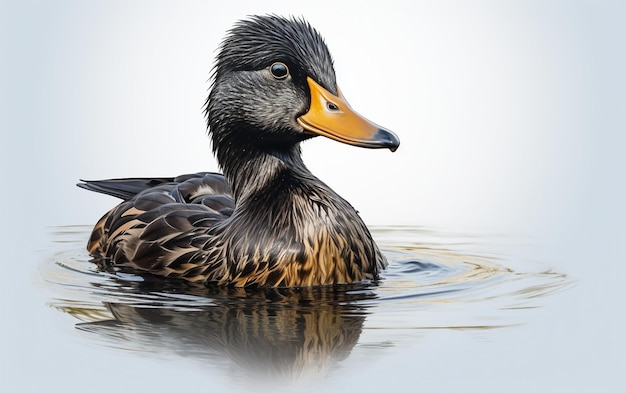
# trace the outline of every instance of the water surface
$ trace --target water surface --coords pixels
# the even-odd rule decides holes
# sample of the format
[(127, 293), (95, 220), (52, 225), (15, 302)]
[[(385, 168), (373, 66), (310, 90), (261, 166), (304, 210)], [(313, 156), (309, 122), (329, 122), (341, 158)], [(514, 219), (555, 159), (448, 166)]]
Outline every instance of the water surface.
[(41, 272), (50, 296), (49, 305), (72, 316), (68, 323), (76, 324), (76, 334), (98, 345), (129, 353), (132, 356), (170, 359), (183, 358), (194, 361), (209, 373), (220, 373), (242, 384), (277, 381), (322, 380), (337, 371), (351, 357), (391, 357), (432, 330), (485, 331), (511, 328), (529, 323), (533, 309), (544, 305), (550, 294), (568, 287), (572, 283), (565, 274), (553, 271), (546, 265), (516, 260), (505, 252), (513, 245), (525, 244), (518, 239), (443, 233), (416, 227), (376, 227), (371, 231), (390, 263), (379, 282), (326, 288), (278, 289), (257, 290), (210, 288), (200, 285), (130, 274), (100, 271), (83, 248), (92, 227), (86, 226), (54, 227), (52, 236), (59, 251), (43, 263)]

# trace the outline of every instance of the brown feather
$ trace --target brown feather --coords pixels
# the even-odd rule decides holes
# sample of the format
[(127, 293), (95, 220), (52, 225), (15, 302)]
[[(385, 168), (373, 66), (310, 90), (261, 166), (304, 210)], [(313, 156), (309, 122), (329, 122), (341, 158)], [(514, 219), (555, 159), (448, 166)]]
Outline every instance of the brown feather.
[[(323, 185), (314, 185), (319, 190), (307, 190), (307, 198), (297, 193), (293, 194), (286, 205), (272, 208), (265, 207), (248, 214), (250, 207), (240, 206), (237, 210), (231, 194), (212, 195), (216, 188), (204, 183), (215, 183), (215, 175), (198, 174), (198, 178), (186, 176), (181, 183), (173, 182), (142, 191), (136, 197), (122, 203), (105, 215), (95, 226), (88, 247), (89, 252), (97, 257), (110, 259), (113, 264), (137, 271), (193, 281), (213, 282), (219, 285), (246, 286), (307, 286), (341, 284), (376, 279), (378, 271), (385, 266), (384, 259), (360, 220), (348, 220), (340, 210), (333, 209), (328, 196), (338, 199), (334, 203), (347, 204)], [(228, 192), (224, 179), (220, 178), (223, 187), (217, 187), (219, 191)], [(183, 195), (183, 200), (176, 202), (172, 193)], [(237, 211), (232, 216), (219, 211), (229, 210)]]

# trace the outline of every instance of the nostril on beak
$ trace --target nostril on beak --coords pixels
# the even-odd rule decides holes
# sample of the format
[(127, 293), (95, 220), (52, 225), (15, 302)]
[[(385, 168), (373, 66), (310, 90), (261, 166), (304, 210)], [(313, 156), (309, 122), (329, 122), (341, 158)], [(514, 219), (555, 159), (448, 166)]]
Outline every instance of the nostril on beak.
[(335, 104), (331, 102), (327, 102), (326, 106), (329, 111), (338, 111), (339, 109), (339, 107)]

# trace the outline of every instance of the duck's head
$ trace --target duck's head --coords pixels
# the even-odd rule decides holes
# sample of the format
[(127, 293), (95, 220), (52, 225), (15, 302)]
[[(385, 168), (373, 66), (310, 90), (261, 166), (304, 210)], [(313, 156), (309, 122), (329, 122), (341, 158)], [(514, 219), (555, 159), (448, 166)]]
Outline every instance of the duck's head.
[(399, 139), (395, 134), (371, 122), (358, 114), (350, 107), (337, 86), (331, 55), (321, 35), (303, 19), (291, 19), (275, 16), (256, 16), (236, 23), (223, 41), (214, 70), (213, 84), (206, 108), (213, 148), (219, 158), (225, 153), (238, 154), (235, 150), (250, 148), (275, 151), (289, 148), (308, 138), (319, 135), (356, 146), (371, 148), (388, 148), (394, 151), (399, 145)]

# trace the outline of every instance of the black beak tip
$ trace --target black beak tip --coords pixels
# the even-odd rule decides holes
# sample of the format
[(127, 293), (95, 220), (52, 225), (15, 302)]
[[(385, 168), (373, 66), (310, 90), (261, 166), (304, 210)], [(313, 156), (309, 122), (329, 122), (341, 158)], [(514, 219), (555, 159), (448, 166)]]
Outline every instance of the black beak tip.
[(376, 138), (382, 148), (389, 148), (393, 153), (397, 150), (400, 144), (400, 140), (396, 134), (388, 130), (383, 128), (379, 128), (377, 133)]

